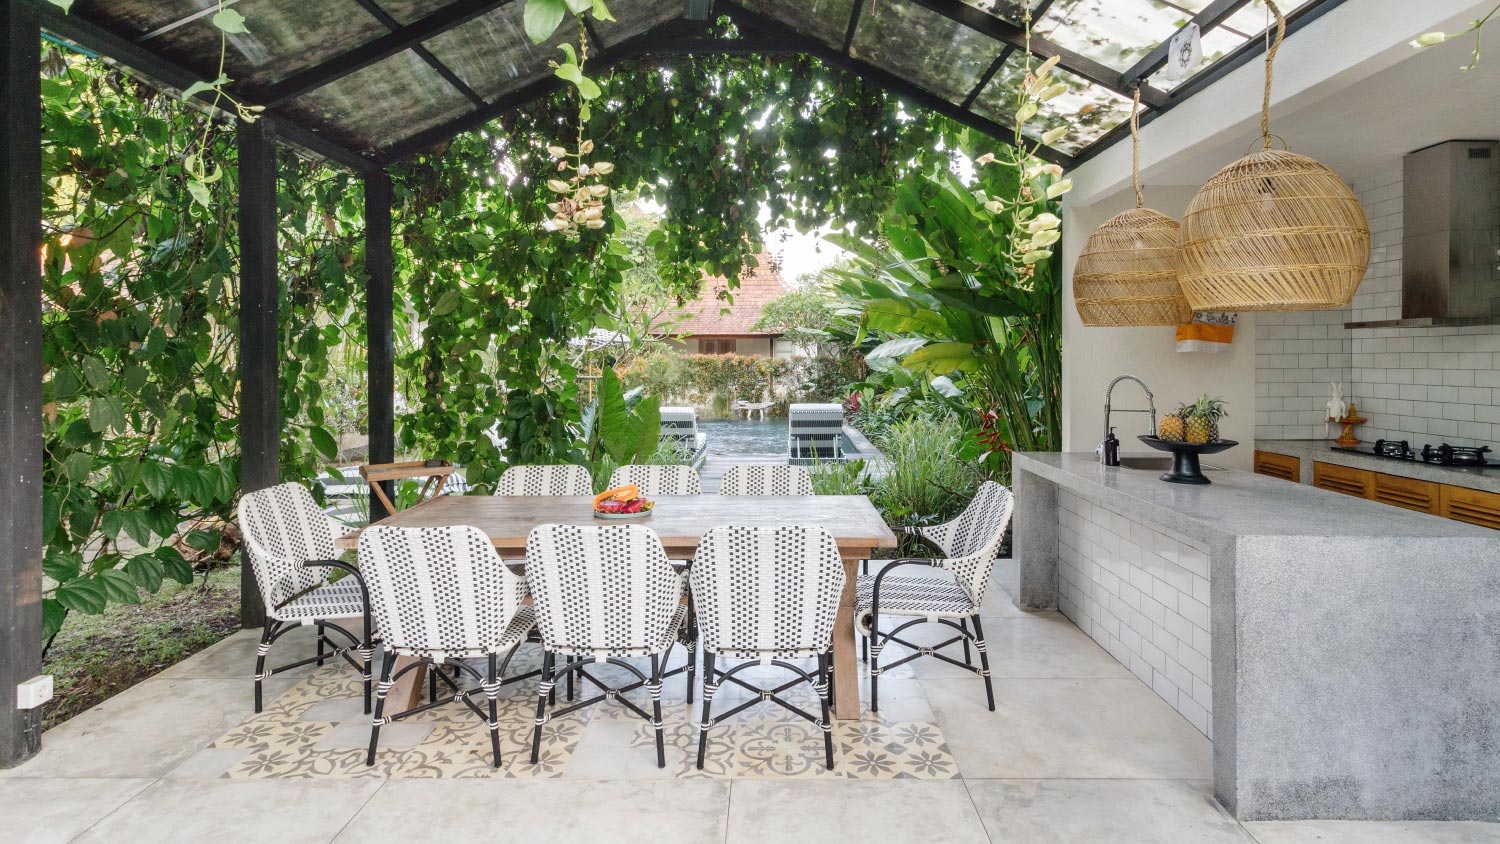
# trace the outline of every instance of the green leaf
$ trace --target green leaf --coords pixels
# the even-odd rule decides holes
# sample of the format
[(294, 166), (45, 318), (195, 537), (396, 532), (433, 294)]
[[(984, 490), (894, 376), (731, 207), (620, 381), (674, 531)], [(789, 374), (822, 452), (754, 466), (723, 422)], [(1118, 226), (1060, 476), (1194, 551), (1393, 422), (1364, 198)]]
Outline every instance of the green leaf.
[(527, 35), (534, 44), (541, 44), (548, 40), (558, 28), (568, 10), (567, 4), (562, 0), (526, 0), (523, 15), (523, 23)]
[(577, 87), (580, 95), (584, 100), (589, 101), (596, 99), (603, 93), (598, 85), (593, 79), (586, 77), (581, 77), (577, 82)]
[(897, 338), (884, 342), (866, 354), (867, 363), (886, 359), (898, 359), (903, 358), (927, 344), (928, 339), (919, 337), (911, 337), (907, 338)]
[(107, 390), (110, 385), (110, 372), (102, 360), (95, 356), (86, 356), (81, 362), (81, 366), (85, 379), (90, 386), (97, 390)]
[[(200, 80), (192, 84), (182, 92), (181, 98), (184, 102), (192, 99), (197, 95), (215, 90), (216, 87), (225, 84), (229, 81), (226, 76), (222, 75), (216, 80), (212, 81)], [(193, 169), (189, 167), (186, 169)]]
[[(50, 640), (61, 628), (66, 619), (67, 609), (57, 600), (53, 598), (44, 598), (42, 606), (43, 616), (43, 627), (42, 638), (44, 642)], [(70, 4), (72, 0), (65, 0)], [(60, 0), (53, 0), (54, 3)]]
[(104, 587), (92, 579), (79, 579), (60, 586), (55, 593), (55, 599), (61, 606), (69, 610), (92, 615), (102, 614), (109, 603)]
[(592, 0), (592, 15), (596, 20), (605, 21), (615, 21), (615, 18), (607, 7), (604, 0)]
[(82, 569), (82, 557), (77, 553), (53, 549), (49, 549), (43, 561), (43, 574), (59, 583), (64, 583), (78, 577)]
[(71, 482), (80, 484), (87, 479), (93, 467), (93, 459), (87, 452), (73, 452), (63, 462), (64, 471)]
[(462, 301), (462, 296), (461, 292), (455, 289), (450, 289), (443, 294), (433, 308), (432, 313), (435, 316), (443, 316), (454, 312)]
[(595, 4), (595, 0), (566, 0), (566, 5), (571, 13), (577, 15), (583, 14), (590, 11)]
[(248, 33), (244, 16), (237, 10), (230, 8), (224, 8), (211, 17), (212, 24), (221, 31), (230, 34), (241, 34)]
[(193, 572), (192, 567), (185, 557), (172, 546), (165, 545), (155, 550), (154, 555), (162, 566), (166, 576), (184, 585), (190, 585), (193, 581)]
[(581, 70), (576, 64), (566, 63), (562, 63), (554, 70), (554, 75), (577, 86), (579, 86), (584, 78)]
[(119, 399), (113, 396), (97, 396), (89, 400), (89, 427), (98, 434), (111, 429), (123, 434), (128, 426), (123, 407)]
[(330, 461), (336, 459), (339, 451), (337, 442), (333, 435), (326, 429), (320, 426), (310, 426), (308, 430), (313, 444), (324, 457)]
[(147, 382), (149, 374), (147, 369), (139, 365), (128, 365), (125, 370), (123, 376), (124, 389), (132, 393), (138, 392)]
[(967, 343), (957, 342), (943, 342), (927, 346), (908, 356), (903, 361), (903, 365), (909, 369), (935, 374), (946, 374), (956, 371), (966, 371), (973, 368), (977, 362), (973, 346)]
[(50, 3), (60, 8), (65, 12), (69, 12), (75, 0), (49, 0)]
[(192, 180), (187, 183), (188, 190), (193, 199), (200, 205), (205, 208), (212, 208), (212, 195), (206, 183), (198, 180)]
[(115, 603), (126, 604), (137, 604), (141, 601), (136, 583), (128, 574), (118, 569), (109, 569), (96, 574), (95, 581), (101, 586), (107, 599)]
[(221, 542), (220, 531), (194, 530), (184, 536), (184, 542), (194, 549), (205, 552), (217, 550)]
[(126, 561), (125, 570), (135, 584), (153, 594), (159, 590), (165, 575), (165, 568), (158, 558), (152, 555), (140, 554)]
[(167, 464), (153, 460), (148, 460), (141, 466), (141, 479), (149, 494), (154, 498), (164, 498), (171, 489), (172, 485), (172, 473)]

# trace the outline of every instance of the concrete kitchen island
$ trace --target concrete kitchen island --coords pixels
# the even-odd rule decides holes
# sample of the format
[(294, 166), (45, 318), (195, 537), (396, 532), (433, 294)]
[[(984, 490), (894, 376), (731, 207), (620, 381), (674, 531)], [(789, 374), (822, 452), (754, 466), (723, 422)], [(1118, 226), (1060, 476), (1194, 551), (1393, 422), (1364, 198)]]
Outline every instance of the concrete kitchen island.
[(1215, 793), (1221, 802), (1240, 819), (1495, 819), (1500, 816), (1500, 533), (1233, 469), (1210, 472), (1208, 487), (1160, 482), (1161, 469), (1105, 468), (1092, 453), (1027, 453), (1014, 455), (1016, 567), (1007, 586), (1022, 609), (1059, 609), (1213, 740)]

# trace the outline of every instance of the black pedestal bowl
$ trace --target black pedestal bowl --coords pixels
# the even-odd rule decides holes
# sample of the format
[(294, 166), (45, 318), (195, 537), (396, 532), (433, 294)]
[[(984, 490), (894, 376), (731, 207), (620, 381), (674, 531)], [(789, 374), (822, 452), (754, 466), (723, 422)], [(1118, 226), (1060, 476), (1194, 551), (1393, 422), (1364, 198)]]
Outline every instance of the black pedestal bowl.
[(1138, 438), (1148, 446), (1159, 450), (1171, 452), (1174, 458), (1173, 467), (1170, 471), (1161, 475), (1159, 479), (1171, 483), (1204, 485), (1212, 483), (1202, 472), (1199, 457), (1204, 454), (1216, 454), (1238, 445), (1237, 441), (1223, 440), (1207, 443), (1194, 443), (1167, 441), (1152, 436), (1142, 435)]

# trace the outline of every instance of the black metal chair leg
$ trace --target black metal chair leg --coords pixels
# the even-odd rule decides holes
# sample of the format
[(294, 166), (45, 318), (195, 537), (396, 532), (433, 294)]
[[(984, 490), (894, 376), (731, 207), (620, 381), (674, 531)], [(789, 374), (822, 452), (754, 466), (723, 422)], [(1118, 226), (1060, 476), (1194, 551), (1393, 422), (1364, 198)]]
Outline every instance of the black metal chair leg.
[(326, 635), (324, 625), (320, 623), (316, 625), (316, 635), (317, 639), (316, 644), (317, 666), (323, 667), (326, 657)]
[[(569, 703), (575, 700), (575, 671), (568, 671), (566, 678), (566, 699)], [(576, 657), (570, 656), (566, 658), (566, 664), (570, 666), (576, 661)]]
[(652, 700), (655, 737), (658, 763), (658, 769), (666, 768), (664, 749), (664, 728), (662, 717), (661, 697), (662, 693), (662, 658), (654, 654), (651, 658), (651, 672), (650, 691)]
[(982, 668), (981, 673), (985, 683), (989, 711), (995, 711), (995, 703), (987, 649), (979, 617), (975, 615), (972, 619), (974, 629), (975, 647), (978, 650)]
[(830, 657), (826, 654), (820, 654), (818, 658), (819, 670), (819, 681), (826, 693), (819, 695), (821, 707), (821, 721), (820, 726), (824, 734), (826, 762), (829, 770), (833, 770), (835, 765), (834, 756), (830, 704), (832, 689), (830, 681), (831, 673), (829, 665)]
[[(969, 640), (966, 635), (962, 641), (965, 665), (972, 667), (971, 653)], [(967, 617), (960, 620), (960, 626), (963, 632), (967, 634), (968, 630)]]
[(872, 612), (870, 624), (871, 626), (869, 638), (871, 642), (870, 649), (870, 667), (871, 709), (872, 713), (878, 712), (878, 698), (879, 654), (881, 649), (878, 630), (878, 615)]
[(549, 697), (552, 690), (553, 678), (554, 656), (550, 651), (544, 654), (542, 669), (542, 680), (539, 689), (531, 756), (531, 764), (536, 764), (539, 759), (539, 750)]
[(498, 770), (501, 766), (501, 756), (497, 705), (498, 697), (498, 691), (490, 691), (498, 689), (497, 660), (497, 655), (492, 653), (488, 655), (486, 695), (488, 699), (489, 722), (488, 727), (491, 741), (493, 757), (493, 767)]
[(435, 703), (437, 699), (438, 688), (437, 673), (442, 668), (435, 660), (427, 672), (429, 699), (429, 703)]
[(266, 658), (270, 646), (275, 624), (274, 620), (266, 619), (257, 653), (254, 686), (254, 711), (257, 715), (262, 712), (263, 704), (263, 683)]
[(710, 719), (713, 694), (715, 663), (715, 653), (704, 650), (702, 718), (700, 722), (700, 731), (696, 766), (699, 771), (704, 768), (706, 751), (707, 733)]
[(367, 755), (367, 766), (373, 766), (377, 748), (379, 735), (392, 669), (395, 662), (394, 658), (387, 658), (383, 667), (381, 681), (377, 688), (370, 742)]

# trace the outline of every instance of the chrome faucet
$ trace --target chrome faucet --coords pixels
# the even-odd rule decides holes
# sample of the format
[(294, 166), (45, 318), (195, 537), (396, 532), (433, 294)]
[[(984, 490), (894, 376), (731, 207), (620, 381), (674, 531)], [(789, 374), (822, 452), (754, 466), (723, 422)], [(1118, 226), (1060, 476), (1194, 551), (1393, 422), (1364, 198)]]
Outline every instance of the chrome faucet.
[[(1142, 379), (1133, 375), (1126, 374), (1117, 377), (1110, 383), (1106, 391), (1104, 411), (1104, 439), (1108, 440), (1112, 430), (1110, 422), (1112, 410), (1111, 399), (1113, 390), (1120, 381), (1127, 380), (1133, 381), (1139, 384), (1145, 393), (1148, 400), (1149, 409), (1122, 409), (1118, 412), (1138, 412), (1150, 414), (1150, 436), (1156, 436), (1156, 413), (1154, 405), (1154, 395)], [(1102, 440), (1096, 451), (1100, 454), (1100, 460), (1108, 465), (1119, 465), (1108, 463), (1106, 449)]]

